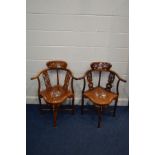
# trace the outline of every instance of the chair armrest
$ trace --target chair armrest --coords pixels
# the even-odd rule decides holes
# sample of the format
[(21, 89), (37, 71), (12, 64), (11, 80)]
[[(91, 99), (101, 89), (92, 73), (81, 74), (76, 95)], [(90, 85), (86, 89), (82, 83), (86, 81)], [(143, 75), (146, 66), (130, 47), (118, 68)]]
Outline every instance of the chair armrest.
[(38, 76), (33, 76), (35, 77), (31, 77), (31, 80), (34, 80), (38, 78)]
[(121, 78), (118, 78), (116, 90), (116, 91), (119, 96), (119, 85), (120, 81), (124, 82), (128, 82), (127, 81)]
[(126, 80), (122, 78), (116, 73), (115, 74), (119, 80), (123, 82), (128, 82)]
[(128, 81), (120, 77), (118, 77), (120, 81), (125, 82), (126, 82)]
[(32, 77), (31, 76), (31, 80), (33, 80), (38, 79), (41, 73), (49, 69), (43, 69), (43, 70), (39, 72), (36, 76)]
[(110, 71), (116, 75), (119, 80), (123, 82), (127, 82), (127, 81), (119, 76), (118, 73), (114, 72), (116, 71), (111, 70)]
[(39, 75), (32, 77), (31, 76), (31, 80), (33, 80), (37, 79), (38, 83), (38, 97), (40, 94), (40, 90), (41, 86), (39, 77), (40, 73)]

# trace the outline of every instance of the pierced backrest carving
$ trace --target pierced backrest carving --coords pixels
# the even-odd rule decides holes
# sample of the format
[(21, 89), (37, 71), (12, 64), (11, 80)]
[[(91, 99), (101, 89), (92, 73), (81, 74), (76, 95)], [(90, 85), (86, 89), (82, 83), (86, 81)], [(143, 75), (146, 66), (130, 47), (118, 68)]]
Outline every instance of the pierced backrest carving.
[(66, 69), (67, 67), (67, 62), (63, 61), (48, 61), (46, 64), (48, 68), (53, 69)]
[(89, 89), (93, 89), (93, 84), (92, 77), (92, 73), (93, 72), (89, 71), (86, 73), (87, 81), (88, 81), (88, 85)]
[[(52, 87), (50, 79), (51, 79), (54, 84), (56, 81), (56, 85), (62, 85), (64, 89), (66, 89), (67, 90), (69, 86), (71, 78), (72, 78), (72, 74), (70, 70), (68, 69), (67, 68), (67, 62), (63, 61), (50, 61), (46, 63), (46, 64), (48, 68), (44, 71), (42, 72), (43, 78), (44, 83), (46, 87), (46, 89), (50, 89)], [(64, 81), (62, 80), (63, 78), (64, 80)]]
[[(94, 86), (93, 79), (92, 75), (94, 75), (93, 72), (98, 72), (98, 74), (96, 74), (98, 77), (98, 82), (97, 86), (100, 87), (101, 79), (102, 75), (104, 75), (104, 79), (106, 79), (108, 78), (108, 83), (107, 80), (105, 82), (105, 86), (103, 86), (107, 88), (106, 89), (110, 91), (112, 87), (112, 85), (115, 79), (115, 73), (111, 72), (111, 70), (110, 70), (112, 66), (113, 65), (107, 62), (94, 62), (90, 64), (91, 70), (90, 70), (86, 72), (86, 76), (88, 83), (88, 85), (89, 89), (93, 89)], [(106, 72), (110, 74), (107, 77), (106, 75), (108, 74), (102, 74), (102, 72)]]
[(112, 85), (115, 79), (115, 74), (111, 72), (110, 71), (108, 79), (108, 83), (106, 85), (106, 89), (110, 91), (112, 87)]
[(93, 71), (94, 70), (98, 70), (103, 71), (101, 70), (106, 71), (111, 70), (109, 69), (113, 66), (109, 63), (105, 62), (92, 62), (94, 63), (90, 63), (92, 64), (90, 65)]
[(72, 76), (70, 72), (68, 71), (67, 70), (66, 74), (63, 87), (64, 89), (68, 90), (70, 80)]
[(47, 70), (42, 73), (44, 81), (46, 88), (46, 89), (50, 89), (51, 88), (51, 84), (49, 76)]

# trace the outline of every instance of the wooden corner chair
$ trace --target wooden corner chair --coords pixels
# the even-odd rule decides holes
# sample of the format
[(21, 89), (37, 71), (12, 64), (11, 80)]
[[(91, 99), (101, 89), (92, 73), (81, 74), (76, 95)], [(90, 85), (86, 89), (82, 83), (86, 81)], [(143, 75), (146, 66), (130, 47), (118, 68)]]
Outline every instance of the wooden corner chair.
[[(102, 113), (105, 107), (112, 103), (112, 101), (115, 101), (113, 112), (113, 116), (115, 116), (116, 112), (117, 105), (119, 94), (119, 85), (120, 81), (125, 82), (127, 81), (123, 79), (115, 72), (116, 71), (111, 70), (112, 65), (110, 63), (104, 62), (94, 62), (90, 64), (91, 69), (88, 70), (83, 77), (77, 79), (77, 80), (82, 79), (84, 80), (84, 84), (82, 92), (81, 112), (81, 114), (83, 114), (84, 104), (84, 99), (86, 98), (90, 100), (95, 106), (97, 108), (98, 116), (98, 127), (101, 127), (101, 119)], [(104, 87), (102, 86), (101, 85), (101, 80), (103, 72), (108, 74), (107, 81)], [(94, 86), (93, 79), (93, 75), (94, 71), (96, 73), (98, 77), (97, 76), (98, 81), (97, 86)], [(116, 78), (117, 78), (117, 81), (115, 91), (112, 91), (113, 83)], [(85, 90), (86, 86), (86, 82), (88, 88), (89, 89)]]
[[(50, 61), (46, 63), (47, 67), (37, 74), (37, 76), (31, 78), (31, 80), (37, 79), (38, 83), (38, 96), (40, 108), (41, 111), (41, 106), (42, 104), (41, 99), (42, 99), (49, 105), (50, 105), (53, 111), (53, 127), (56, 127), (56, 123), (57, 117), (58, 108), (68, 99), (66, 98), (71, 98), (72, 100), (72, 114), (74, 114), (75, 107), (74, 106), (74, 96), (73, 81), (73, 77), (72, 72), (68, 69), (67, 68), (67, 62), (63, 61)], [(60, 80), (59, 75), (61, 72), (65, 72), (64, 80), (63, 84), (60, 84)], [(56, 85), (51, 82), (51, 77), (55, 74), (56, 78), (55, 76)]]

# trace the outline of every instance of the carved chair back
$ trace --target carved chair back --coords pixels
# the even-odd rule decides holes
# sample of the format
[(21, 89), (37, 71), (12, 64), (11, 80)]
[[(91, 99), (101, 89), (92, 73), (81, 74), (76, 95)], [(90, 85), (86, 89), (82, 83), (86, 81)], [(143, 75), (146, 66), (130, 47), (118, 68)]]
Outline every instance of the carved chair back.
[[(114, 71), (110, 70), (112, 66), (110, 63), (104, 62), (94, 62), (90, 64), (91, 69), (86, 72), (85, 77), (88, 85), (88, 89), (94, 89), (92, 88), (96, 87), (95, 80), (93, 79), (97, 79), (97, 87), (103, 87), (107, 90), (111, 91), (111, 89), (113, 85), (113, 83), (115, 79), (115, 75), (116, 75)], [(102, 85), (102, 81), (100, 80), (103, 80), (104, 78), (105, 84), (106, 85)]]
[(71, 83), (73, 78), (72, 73), (68, 68), (67, 70), (67, 63), (64, 61), (50, 61), (46, 63), (47, 68), (41, 71), (38, 78), (39, 85), (39, 89), (38, 92), (39, 90), (38, 94), (42, 89), (46, 89), (48, 90), (52, 88), (52, 87), (57, 85), (58, 86), (62, 86), (65, 90), (72, 89)]

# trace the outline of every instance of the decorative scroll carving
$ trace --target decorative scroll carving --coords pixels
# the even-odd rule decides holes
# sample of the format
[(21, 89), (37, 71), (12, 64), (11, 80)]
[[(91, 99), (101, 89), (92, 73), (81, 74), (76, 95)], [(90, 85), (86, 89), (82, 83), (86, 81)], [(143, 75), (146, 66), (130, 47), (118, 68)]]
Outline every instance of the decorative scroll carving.
[(67, 72), (66, 75), (64, 82), (64, 85), (63, 87), (66, 91), (68, 89), (70, 78), (71, 80), (71, 76), (70, 72)]
[(115, 74), (111, 72), (110, 71), (108, 79), (108, 83), (106, 85), (106, 89), (110, 91), (112, 87), (112, 85), (115, 79)]
[(66, 69), (67, 65), (68, 64), (64, 61), (50, 61), (46, 63), (47, 67), (52, 69), (57, 68)]
[(92, 74), (92, 73), (93, 72), (89, 71), (86, 76), (87, 76), (88, 85), (89, 89), (93, 89)]
[(51, 84), (49, 76), (47, 71), (44, 71), (43, 73), (43, 77), (46, 88), (46, 89), (50, 89), (51, 88)]
[(90, 65), (93, 70), (111, 70), (109, 69), (113, 66), (109, 63), (105, 62), (94, 62)]

